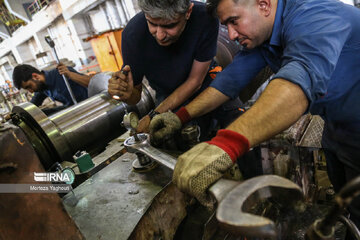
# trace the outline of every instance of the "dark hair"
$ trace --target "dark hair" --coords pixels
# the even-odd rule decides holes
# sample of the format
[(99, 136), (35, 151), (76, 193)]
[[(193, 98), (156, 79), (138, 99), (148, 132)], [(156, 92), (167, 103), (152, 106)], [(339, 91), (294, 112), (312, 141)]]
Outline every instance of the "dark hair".
[(13, 82), (16, 88), (20, 89), (21, 87), (22, 82), (26, 82), (31, 79), (32, 79), (32, 73), (42, 74), (41, 73), (37, 68), (36, 68), (30, 65), (25, 64), (21, 64), (21, 65), (16, 66), (13, 71), (12, 78), (13, 78)]
[[(222, 0), (206, 0), (206, 6), (208, 14), (209, 14), (215, 17), (218, 17), (216, 13), (217, 9), (218, 6), (221, 1)], [(235, 3), (236, 3), (240, 0), (231, 0)]]
[(153, 18), (175, 19), (173, 18), (175, 18), (177, 14), (185, 14), (189, 8), (190, 4), (190, 0), (138, 0), (138, 5), (143, 12)]
[(218, 5), (221, 0), (207, 0), (206, 2), (206, 6), (207, 12), (211, 15), (215, 17), (217, 17), (216, 10)]

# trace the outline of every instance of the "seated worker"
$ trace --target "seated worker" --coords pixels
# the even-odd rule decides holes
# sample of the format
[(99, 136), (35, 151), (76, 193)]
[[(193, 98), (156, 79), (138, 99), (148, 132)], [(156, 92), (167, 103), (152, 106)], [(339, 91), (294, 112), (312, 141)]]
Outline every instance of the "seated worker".
[[(360, 21), (360, 10), (336, 0), (315, 1), (279, 0), (208, 0), (209, 11), (215, 13), (223, 24), (228, 27), (229, 37), (246, 47), (248, 51), (240, 52), (226, 69), (218, 75), (211, 85), (195, 99), (180, 111), (185, 120), (200, 116), (222, 104), (230, 98), (236, 97), (260, 69), (269, 64), (275, 74), (270, 82), (254, 105), (225, 129), (219, 130), (216, 137), (206, 143), (201, 143), (179, 157), (174, 172), (173, 181), (180, 189), (193, 195), (206, 205), (211, 203), (206, 193), (207, 188), (223, 175), (225, 170), (233, 165), (233, 161), (253, 147), (286, 129), (299, 119), (306, 112), (321, 116), (325, 122), (322, 143), (325, 153), (329, 178), (337, 192), (349, 181), (360, 174)], [(149, 127), (154, 130), (153, 137), (160, 138), (164, 129), (158, 130), (158, 124), (171, 121), (182, 121), (173, 112), (155, 116)], [(356, 225), (360, 228), (360, 199), (356, 198), (350, 207), (350, 214)], [(164, 121), (165, 117), (171, 120)]]
[[(73, 104), (73, 102), (63, 79), (63, 78), (57, 69), (55, 69), (48, 71), (40, 71), (34, 67), (26, 64), (22, 64), (15, 67), (12, 75), (14, 84), (18, 89), (24, 88), (32, 93), (36, 92), (30, 102), (38, 106), (42, 104), (46, 97), (50, 97), (52, 100), (61, 102), (64, 106), (59, 106), (58, 108), (52, 109), (46, 112), (46, 114), (50, 114), (57, 111), (65, 108)], [(73, 68), (69, 68), (70, 72), (68, 81), (70, 85), (76, 100), (80, 102), (88, 98), (87, 88), (74, 81), (76, 80), (85, 78), (90, 80), (89, 76), (78, 74)]]
[[(125, 75), (120, 70), (109, 81), (109, 93), (120, 97), (122, 101), (128, 104), (135, 104), (141, 99), (142, 81), (145, 75), (150, 85), (156, 92), (156, 108), (140, 120), (137, 132), (148, 132), (148, 126), (152, 117), (157, 114), (176, 109), (180, 107), (208, 86), (212, 80), (209, 71), (216, 66), (213, 59), (216, 53), (218, 30), (219, 26), (216, 18), (207, 14), (205, 4), (188, 0), (138, 0), (138, 5), (142, 11), (132, 18), (122, 33), (122, 54), (124, 62), (123, 70), (130, 73)], [(236, 115), (236, 118), (241, 112), (237, 110), (241, 102), (237, 99), (228, 104), (234, 104), (227, 113)], [(209, 119), (199, 126), (203, 134), (208, 126), (202, 126), (210, 123)]]

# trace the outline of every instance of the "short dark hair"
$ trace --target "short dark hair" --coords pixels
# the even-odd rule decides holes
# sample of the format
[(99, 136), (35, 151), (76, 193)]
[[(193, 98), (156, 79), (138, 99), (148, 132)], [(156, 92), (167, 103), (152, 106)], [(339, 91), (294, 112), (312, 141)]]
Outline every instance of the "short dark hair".
[[(211, 16), (217, 17), (216, 11), (218, 6), (221, 1), (222, 0), (206, 0), (206, 6), (208, 14), (213, 15)], [(240, 0), (231, 0), (235, 3), (236, 3)]]
[(19, 89), (21, 88), (22, 82), (27, 82), (28, 80), (32, 79), (32, 73), (42, 74), (41, 73), (37, 68), (36, 68), (30, 65), (24, 64), (20, 64), (14, 68), (12, 76), (15, 87)]
[(207, 12), (211, 15), (215, 17), (217, 17), (216, 10), (218, 5), (221, 0), (207, 0), (206, 3)]

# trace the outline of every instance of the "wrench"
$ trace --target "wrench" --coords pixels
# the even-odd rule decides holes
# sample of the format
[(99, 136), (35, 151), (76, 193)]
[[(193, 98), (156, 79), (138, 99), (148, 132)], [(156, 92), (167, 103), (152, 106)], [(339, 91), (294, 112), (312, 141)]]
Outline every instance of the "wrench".
[(276, 228), (274, 222), (267, 218), (248, 213), (251, 207), (261, 199), (265, 199), (270, 197), (274, 198), (279, 202), (285, 203), (288, 205), (302, 199), (303, 195), (301, 188), (290, 180), (274, 175), (264, 175), (262, 176), (254, 177), (243, 182), (230, 191), (218, 205), (216, 217), (222, 227), (233, 233), (250, 237), (271, 238), (277, 238)]
[[(208, 191), (218, 201), (217, 218), (221, 226), (232, 232), (243, 236), (264, 237), (274, 238), (277, 235), (275, 225), (270, 219), (252, 214), (246, 213), (250, 208), (252, 203), (256, 203), (258, 200), (270, 197), (274, 197), (283, 198), (291, 201), (300, 200), (303, 196), (301, 188), (289, 180), (275, 175), (265, 175), (250, 179), (244, 182), (240, 182), (224, 179), (220, 179), (210, 187)], [(139, 152), (146, 155), (152, 159), (174, 171), (177, 159), (151, 146), (149, 139), (149, 134), (141, 133), (137, 135), (138, 140), (133, 136), (126, 139), (124, 145), (129, 152), (134, 153)]]

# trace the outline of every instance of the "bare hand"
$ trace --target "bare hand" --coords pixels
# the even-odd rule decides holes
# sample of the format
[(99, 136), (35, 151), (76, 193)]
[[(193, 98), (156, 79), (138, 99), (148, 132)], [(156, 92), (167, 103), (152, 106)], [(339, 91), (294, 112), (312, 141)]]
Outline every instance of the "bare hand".
[(139, 122), (138, 126), (136, 130), (137, 133), (149, 133), (149, 128), (150, 122), (151, 120), (149, 115), (145, 115)]
[(59, 63), (57, 67), (59, 74), (63, 75), (67, 77), (69, 77), (70, 71), (67, 66), (66, 67), (63, 63)]
[[(131, 71), (130, 66), (126, 65), (122, 70), (122, 71), (115, 72), (109, 80), (108, 83), (108, 91), (111, 96), (118, 96), (120, 100), (124, 101), (129, 99), (131, 97), (133, 90), (133, 79)], [(126, 74), (125, 76), (124, 72), (128, 72), (127, 76)]]

